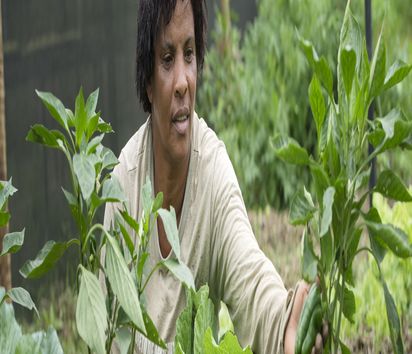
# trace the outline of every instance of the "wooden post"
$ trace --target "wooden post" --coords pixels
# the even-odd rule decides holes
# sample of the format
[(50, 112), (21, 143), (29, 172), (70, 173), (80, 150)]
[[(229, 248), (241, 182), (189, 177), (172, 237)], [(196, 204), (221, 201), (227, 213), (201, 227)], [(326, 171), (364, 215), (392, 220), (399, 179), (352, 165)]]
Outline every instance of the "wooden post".
[[(5, 97), (4, 74), (3, 46), (2, 25), (2, 11), (1, 9), (2, 5), (0, 0), (0, 180), (7, 181), (7, 165), (6, 142), (5, 108)], [(11, 289), (11, 261), (10, 254), (0, 257), (0, 285), (7, 289)], [(2, 250), (3, 238), (8, 231), (8, 224), (6, 226), (0, 229), (0, 251)]]

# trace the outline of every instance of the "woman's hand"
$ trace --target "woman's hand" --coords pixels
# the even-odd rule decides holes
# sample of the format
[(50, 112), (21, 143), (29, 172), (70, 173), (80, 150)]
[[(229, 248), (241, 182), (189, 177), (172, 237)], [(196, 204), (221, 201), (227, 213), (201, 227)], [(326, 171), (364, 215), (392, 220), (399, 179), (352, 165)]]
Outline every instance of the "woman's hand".
[[(296, 336), (300, 317), (303, 307), (305, 301), (309, 293), (310, 285), (302, 281), (298, 285), (291, 313), (285, 330), (284, 345), (284, 350), (285, 354), (295, 354), (295, 348)], [(323, 342), (328, 335), (328, 327), (326, 323), (323, 323), (323, 328), (321, 329), (322, 333), (318, 333), (316, 336), (315, 344), (312, 349), (312, 353), (322, 353), (323, 349)]]

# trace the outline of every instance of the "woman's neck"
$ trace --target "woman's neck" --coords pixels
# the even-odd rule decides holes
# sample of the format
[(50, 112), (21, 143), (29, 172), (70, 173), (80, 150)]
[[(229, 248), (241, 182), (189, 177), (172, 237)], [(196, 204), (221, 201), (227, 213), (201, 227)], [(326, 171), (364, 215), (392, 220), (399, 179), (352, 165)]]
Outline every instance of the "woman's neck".
[(163, 208), (169, 209), (172, 205), (175, 210), (178, 222), (179, 222), (182, 209), (185, 192), (187, 178), (188, 176), (189, 162), (190, 158), (189, 153), (186, 159), (179, 161), (171, 161), (165, 158), (164, 155), (156, 153), (156, 149), (155, 147), (153, 156), (154, 162), (154, 189), (155, 195), (159, 192), (163, 192)]

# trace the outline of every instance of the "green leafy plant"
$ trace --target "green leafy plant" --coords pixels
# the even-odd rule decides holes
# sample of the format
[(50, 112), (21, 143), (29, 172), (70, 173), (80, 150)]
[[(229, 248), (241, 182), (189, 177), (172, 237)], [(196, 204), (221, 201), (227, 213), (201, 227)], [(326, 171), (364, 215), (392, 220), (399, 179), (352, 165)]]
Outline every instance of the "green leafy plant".
[[(384, 296), (377, 296), (379, 293), (380, 282), (378, 269), (372, 256), (369, 255), (367, 261), (358, 265), (357, 273), (358, 273), (359, 285), (355, 291), (356, 306), (358, 310), (355, 316), (355, 325), (351, 325), (345, 321), (343, 331), (346, 337), (353, 340), (358, 340), (360, 332), (365, 334), (361, 338), (363, 342), (370, 343), (374, 352), (385, 351), (385, 343), (390, 341), (389, 336), (390, 330), (387, 322), (382, 321), (382, 315), (385, 311), (385, 303)], [(412, 327), (412, 305), (410, 297), (410, 290), (412, 287), (412, 279), (410, 275), (412, 272), (412, 258), (405, 259), (399, 258), (389, 252), (382, 261), (380, 268), (384, 276), (387, 280), (387, 286), (391, 291), (396, 303), (399, 312), (400, 320), (404, 335), (410, 334)], [(412, 243), (412, 202), (397, 202), (391, 205), (379, 194), (374, 194), (373, 199), (373, 203), (382, 219), (382, 222), (392, 224), (396, 227), (403, 229), (408, 236), (410, 242)], [(412, 189), (408, 188), (411, 194)], [(390, 276), (395, 273), (397, 276)], [(369, 338), (366, 334), (370, 333)]]
[(242, 348), (234, 332), (234, 328), (226, 305), (222, 301), (220, 305), (218, 333), (216, 342), (213, 331), (215, 327), (215, 314), (213, 302), (209, 297), (209, 289), (207, 285), (203, 285), (197, 292), (190, 288), (186, 288), (186, 295), (187, 303), (185, 308), (180, 315), (176, 324), (176, 334), (174, 344), (175, 354), (189, 354), (193, 353), (200, 354), (204, 353), (211, 354), (229, 354), (227, 353), (239, 354), (243, 353), (252, 354), (250, 347)]
[[(3, 353), (43, 353), (52, 354), (63, 353), (55, 328), (49, 327), (47, 332), (40, 331), (30, 334), (22, 334), (21, 328), (17, 322), (14, 313), (14, 309), (11, 303), (7, 303), (7, 298), (15, 303), (34, 311), (38, 314), (37, 309), (28, 291), (21, 287), (12, 288), (7, 291), (0, 286), (0, 347)], [(12, 186), (12, 179), (8, 181), (0, 181), (0, 227), (4, 227), (8, 222), (10, 218), (10, 214), (7, 209), (7, 203), (9, 198), (18, 190)], [(1, 256), (16, 253), (22, 247), (24, 240), (24, 228), (22, 231), (9, 233), (4, 236)]]
[[(194, 287), (194, 282), (190, 272), (180, 259), (180, 251), (175, 212), (162, 209), (163, 196), (161, 192), (153, 200), (150, 180), (145, 184), (141, 193), (144, 209), (140, 222), (136, 221), (127, 211), (126, 199), (120, 184), (111, 171), (118, 161), (112, 151), (101, 144), (106, 133), (112, 132), (111, 126), (102, 120), (99, 112), (95, 113), (98, 97), (98, 90), (92, 92), (85, 102), (81, 88), (76, 100), (74, 113), (63, 105), (52, 93), (36, 91), (43, 103), (60, 127), (60, 130), (51, 130), (40, 124), (35, 124), (28, 133), (27, 140), (61, 151), (66, 157), (71, 175), (72, 187), (71, 192), (63, 189), (78, 231), (78, 236), (64, 242), (48, 241), (34, 259), (26, 262), (19, 271), (23, 276), (29, 278), (37, 278), (53, 268), (68, 248), (77, 246), (79, 257), (76, 282), (78, 294), (76, 309), (76, 323), (78, 332), (91, 351), (98, 353), (109, 352), (116, 337), (119, 346), (133, 351), (137, 330), (160, 347), (166, 348), (146, 310), (140, 299), (146, 285), (154, 271), (160, 266), (164, 266), (190, 287)], [(178, 258), (160, 262), (147, 274), (145, 270), (145, 263), (149, 256), (148, 246), (153, 226), (159, 214), (162, 219), (168, 239), (175, 253)], [(108, 230), (96, 220), (97, 211), (108, 202), (115, 203), (119, 206), (112, 228)], [(103, 279), (107, 294), (105, 296), (98, 278), (99, 274)], [(137, 247), (132, 236), (137, 238)]]
[[(291, 203), (290, 216), (291, 223), (305, 225), (302, 241), (303, 250), (302, 261), (303, 277), (312, 282), (319, 276), (322, 316), (330, 324), (330, 335), (326, 349), (337, 353), (339, 347), (344, 354), (349, 351), (341, 339), (342, 315), (352, 322), (356, 310), (353, 290), (354, 282), (352, 268), (354, 257), (363, 251), (369, 252), (374, 258), (378, 267), (380, 284), (383, 290), (393, 349), (397, 353), (403, 353), (403, 347), (398, 312), (380, 267), (387, 249), (400, 258), (412, 257), (412, 247), (405, 232), (390, 224), (383, 224), (377, 210), (373, 207), (366, 214), (364, 206), (369, 194), (375, 192), (388, 198), (400, 201), (411, 201), (412, 197), (399, 177), (392, 170), (384, 170), (378, 176), (376, 186), (371, 190), (367, 189), (370, 161), (380, 154), (396, 147), (412, 149), (412, 122), (406, 119), (400, 110), (394, 109), (384, 116), (376, 118), (372, 123), (367, 120), (367, 113), (372, 100), (404, 79), (412, 67), (400, 61), (396, 62), (386, 70), (386, 51), (380, 34), (371, 63), (369, 62), (361, 29), (350, 10), (350, 2), (348, 2), (340, 34), (337, 70), (337, 94), (335, 99), (332, 71), (325, 57), (319, 57), (310, 41), (299, 38), (301, 47), (314, 73), (308, 92), (309, 100), (317, 131), (317, 155), (313, 157), (292, 138), (277, 136), (272, 141), (277, 156), (289, 163), (308, 166), (315, 186), (314, 197), (304, 188), (298, 191)], [(360, 242), (364, 231), (368, 231), (369, 247)], [(372, 154), (367, 155), (367, 142), (373, 146)], [(301, 353), (302, 347), (296, 345), (296, 353)]]

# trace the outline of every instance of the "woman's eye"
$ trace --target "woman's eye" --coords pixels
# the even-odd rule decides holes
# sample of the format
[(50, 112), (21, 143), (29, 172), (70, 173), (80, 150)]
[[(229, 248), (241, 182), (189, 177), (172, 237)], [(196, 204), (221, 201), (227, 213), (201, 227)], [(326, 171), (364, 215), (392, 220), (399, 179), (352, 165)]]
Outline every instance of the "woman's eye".
[(170, 67), (173, 61), (173, 59), (172, 55), (168, 54), (169, 55), (165, 55), (162, 60), (165, 67), (168, 68)]
[(193, 58), (193, 50), (191, 48), (187, 48), (189, 49), (186, 49), (185, 54), (185, 58), (187, 62), (191, 62)]

